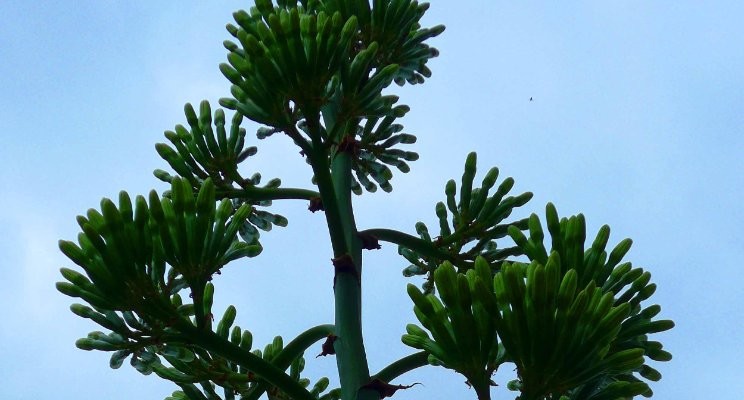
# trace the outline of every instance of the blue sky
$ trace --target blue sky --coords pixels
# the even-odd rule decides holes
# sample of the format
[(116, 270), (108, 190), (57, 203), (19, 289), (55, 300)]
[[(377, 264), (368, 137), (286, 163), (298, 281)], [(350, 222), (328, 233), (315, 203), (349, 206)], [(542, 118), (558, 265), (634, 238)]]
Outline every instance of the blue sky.
[[(412, 109), (402, 123), (420, 139), (414, 148), (422, 155), (408, 175), (395, 175), (393, 194), (366, 194), (355, 202), (359, 228), (386, 226), (412, 232), (416, 220), (435, 225), (434, 204), (443, 198), (444, 182), (460, 176), (465, 154), (478, 150), (480, 172), (494, 165), (517, 181), (516, 189), (536, 193), (524, 212), (542, 213), (546, 202), (553, 201), (562, 215), (584, 212), (591, 232), (606, 223), (612, 227), (611, 244), (630, 236), (635, 243), (627, 259), (651, 271), (659, 289), (652, 299), (678, 327), (657, 337), (676, 357), (658, 367), (665, 377), (653, 387), (657, 398), (744, 399), (740, 362), (743, 357), (744, 279), (740, 262), (744, 257), (742, 198), (744, 186), (744, 3), (733, 1), (514, 2), (471, 0), (464, 2), (434, 2), (425, 20), (431, 25), (442, 23), (449, 29), (433, 42), (442, 55), (429, 64), (435, 75), (423, 86), (394, 89)], [(154, 377), (142, 377), (127, 365), (117, 372), (108, 368), (108, 354), (76, 350), (73, 341), (98, 327), (66, 310), (72, 300), (54, 291), (59, 267), (72, 265), (57, 251), (56, 240), (76, 237), (75, 216), (124, 189), (133, 195), (166, 188), (150, 172), (167, 166), (153, 150), (163, 131), (183, 122), (182, 104), (228, 95), (228, 84), (216, 67), (226, 56), (221, 44), (232, 11), (249, 6), (249, 2), (158, 2), (109, 0), (73, 2), (0, 2), (0, 125), (2, 129), (0, 219), (0, 283), (0, 300), (6, 305), (0, 328), (0, 396), (4, 399), (163, 399), (176, 387)], [(323, 217), (309, 214), (303, 202), (278, 203), (275, 208), (290, 219), (290, 226), (264, 235), (262, 257), (229, 265), (217, 282), (217, 310), (234, 303), (238, 308), (237, 324), (252, 331), (261, 346), (279, 334), (289, 339), (308, 326), (332, 321), (330, 247), (326, 241), (306, 242), (307, 230), (322, 238)], [(400, 271), (406, 264), (389, 244), (365, 260), (365, 332), (372, 371), (410, 352), (400, 341), (405, 324), (414, 320)], [(308, 186), (310, 174), (293, 145), (279, 136), (259, 143), (259, 155), (246, 169), (282, 179), (286, 186)], [(424, 383), (394, 397), (399, 400), (427, 398), (474, 398), (457, 375), (432, 367), (405, 376), (397, 383)], [(334, 359), (308, 359), (309, 376), (334, 375)], [(497, 388), (494, 399), (513, 398), (513, 394)], [(511, 371), (506, 368), (496, 378), (503, 387)]]

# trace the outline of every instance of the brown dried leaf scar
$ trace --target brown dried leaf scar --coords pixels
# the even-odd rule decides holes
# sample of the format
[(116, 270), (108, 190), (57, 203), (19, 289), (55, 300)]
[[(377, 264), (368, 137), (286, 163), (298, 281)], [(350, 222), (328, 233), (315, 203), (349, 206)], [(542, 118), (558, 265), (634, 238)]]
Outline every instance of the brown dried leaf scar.
[(329, 334), (327, 337), (326, 341), (322, 344), (322, 352), (315, 357), (317, 358), (321, 356), (331, 355), (335, 354), (335, 350), (333, 345), (336, 339), (337, 339), (337, 335)]
[(381, 396), (381, 398), (392, 397), (394, 393), (398, 390), (403, 389), (408, 389), (416, 385), (422, 385), (421, 383), (417, 382), (410, 385), (392, 385), (379, 379), (373, 379), (372, 381), (366, 384), (361, 387), (363, 389), (371, 389), (377, 391)]

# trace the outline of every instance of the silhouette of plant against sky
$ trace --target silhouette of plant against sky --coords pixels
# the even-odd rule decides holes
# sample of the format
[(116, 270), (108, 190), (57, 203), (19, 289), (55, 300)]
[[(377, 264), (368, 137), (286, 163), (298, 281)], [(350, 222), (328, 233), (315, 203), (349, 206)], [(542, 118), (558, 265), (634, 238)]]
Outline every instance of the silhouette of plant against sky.
[[(431, 76), (429, 61), (439, 53), (427, 43), (444, 31), (444, 26), (424, 27), (419, 23), (430, 5), (407, 0), (280, 1), (258, 0), (250, 10), (234, 12), (234, 24), (228, 24), (227, 59), (219, 68), (232, 85), (230, 93), (216, 108), (206, 102), (185, 105), (185, 124), (164, 133), (168, 142), (155, 147), (173, 171), (155, 170), (155, 177), (170, 184), (170, 190), (134, 196), (121, 192), (117, 201), (107, 199), (77, 218), (81, 231), (76, 242), (60, 241), (60, 250), (83, 271), (64, 268), (56, 289), (85, 303), (71, 305), (72, 312), (98, 324), (105, 332), (92, 332), (76, 343), (80, 349), (112, 352), (110, 366), (118, 369), (126, 360), (143, 375), (152, 373), (180, 387), (167, 399), (321, 399), (368, 400), (394, 396), (397, 390), (416, 390), (409, 382), (401, 385), (390, 383), (410, 370), (430, 366), (444, 367), (462, 375), (479, 399), (491, 399), (494, 374), (504, 363), (515, 369), (515, 379), (497, 389), (514, 391), (520, 400), (611, 400), (653, 395), (647, 383), (662, 377), (647, 361), (670, 361), (671, 355), (647, 335), (673, 328), (672, 321), (655, 319), (661, 307), (644, 304), (657, 289), (648, 272), (622, 259), (631, 247), (630, 238), (609, 246), (610, 228), (604, 225), (594, 237), (587, 237), (584, 215), (560, 217), (552, 203), (546, 204), (544, 216), (512, 217), (533, 197), (531, 193), (512, 194), (513, 180), (492, 168), (477, 182), (475, 152), (467, 156), (460, 181), (447, 181), (444, 198), (434, 206), (438, 227), (417, 223), (411, 233), (382, 228), (358, 229), (352, 205), (353, 195), (392, 190), (393, 171), (407, 173), (419, 154), (412, 150), (417, 136), (403, 132), (402, 120), (410, 108), (384, 90), (391, 85), (421, 84)], [(288, 225), (286, 218), (272, 211), (272, 202), (286, 200), (325, 215), (333, 255), (335, 316), (333, 323), (311, 327), (287, 343), (280, 336), (260, 350), (248, 330), (235, 325), (237, 308), (212, 309), (218, 273), (232, 261), (261, 256), (263, 232)], [(369, 370), (362, 332), (361, 293), (364, 252), (377, 250), (383, 242), (399, 246), (404, 277), (425, 277), (423, 286), (407, 285), (417, 323), (398, 328), (411, 354), (376, 372)], [(263, 180), (251, 158), (258, 151), (240, 123), (246, 118), (259, 124), (257, 139), (292, 140), (314, 174), (305, 188), (283, 187), (279, 179)], [(339, 388), (329, 389), (329, 378), (311, 382), (302, 375), (309, 348), (337, 359)]]

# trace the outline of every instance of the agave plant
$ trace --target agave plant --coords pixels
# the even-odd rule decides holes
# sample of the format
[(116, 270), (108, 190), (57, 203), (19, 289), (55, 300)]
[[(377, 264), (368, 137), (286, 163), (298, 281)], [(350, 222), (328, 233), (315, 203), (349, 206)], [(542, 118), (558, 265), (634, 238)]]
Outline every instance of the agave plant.
[[(63, 268), (58, 290), (87, 304), (72, 304), (72, 312), (101, 326), (76, 343), (80, 349), (111, 352), (110, 367), (119, 368), (126, 360), (142, 374), (158, 376), (179, 386), (168, 399), (316, 399), (368, 400), (389, 397), (414, 385), (390, 383), (405, 373), (429, 365), (443, 366), (463, 375), (479, 399), (490, 399), (494, 372), (506, 362), (516, 365), (516, 379), (505, 386), (519, 392), (519, 399), (623, 399), (652, 394), (647, 382), (660, 379), (660, 373), (646, 361), (667, 361), (672, 357), (647, 335), (672, 328), (672, 321), (655, 319), (659, 305), (641, 306), (656, 290), (648, 272), (621, 262), (631, 243), (625, 239), (607, 254), (609, 228), (603, 227), (587, 250), (583, 215), (559, 219), (553, 205), (546, 207), (550, 251), (538, 216), (511, 218), (533, 196), (529, 192), (510, 196), (514, 179), (500, 179), (497, 167), (488, 170), (478, 188), (475, 182), (477, 156), (469, 154), (459, 186), (453, 179), (445, 185), (445, 200), (434, 206), (440, 232), (434, 237), (425, 223), (416, 223), (413, 234), (384, 228), (357, 229), (351, 195), (392, 190), (393, 169), (406, 174), (419, 155), (408, 147), (417, 137), (404, 131), (401, 121), (410, 108), (385, 91), (391, 85), (421, 84), (432, 75), (428, 64), (439, 52), (427, 43), (444, 31), (444, 26), (422, 27), (421, 20), (430, 5), (410, 0), (257, 0), (254, 7), (234, 13), (234, 24), (228, 24), (227, 61), (218, 67), (233, 86), (216, 110), (209, 102), (184, 107), (186, 123), (164, 133), (168, 143), (157, 143), (156, 150), (173, 171), (155, 170), (155, 177), (168, 183), (171, 189), (133, 197), (122, 191), (117, 202), (107, 199), (77, 219), (81, 229), (77, 242), (60, 241), (60, 250), (83, 271)], [(219, 273), (235, 260), (258, 257), (263, 249), (261, 233), (289, 224), (286, 218), (272, 210), (273, 201), (306, 201), (309, 211), (324, 213), (333, 252), (335, 322), (308, 328), (286, 344), (280, 336), (262, 350), (255, 349), (251, 332), (236, 325), (237, 308), (228, 305), (215, 325), (213, 304)], [(422, 289), (410, 284), (408, 290), (420, 325), (408, 324), (402, 343), (419, 350), (371, 374), (362, 333), (361, 302), (363, 251), (381, 248), (381, 242), (393, 244), (410, 264), (402, 270), (405, 277), (425, 277)], [(294, 143), (312, 171), (313, 179), (303, 188), (284, 187), (278, 178), (262, 182), (262, 173), (245, 171), (258, 147), (247, 144), (246, 119), (259, 124), (257, 139), (283, 135)], [(329, 389), (331, 379), (319, 378), (313, 386), (303, 375), (306, 351), (319, 344), (321, 355), (336, 357), (339, 387)]]

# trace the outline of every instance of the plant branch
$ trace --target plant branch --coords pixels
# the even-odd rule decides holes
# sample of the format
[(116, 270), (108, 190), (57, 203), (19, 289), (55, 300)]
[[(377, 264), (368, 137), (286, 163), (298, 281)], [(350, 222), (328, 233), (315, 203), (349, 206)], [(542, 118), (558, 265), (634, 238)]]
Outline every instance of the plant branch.
[(303, 332), (285, 346), (283, 350), (272, 359), (272, 363), (280, 368), (288, 368), (295, 359), (299, 357), (311, 346), (321, 340), (326, 338), (335, 332), (335, 326), (332, 324), (323, 324), (311, 328)]
[(311, 143), (304, 139), (294, 124), (293, 124), (283, 131), (291, 138), (298, 147), (306, 154), (311, 150)]
[(454, 262), (458, 261), (455, 256), (440, 249), (431, 242), (419, 238), (396, 230), (381, 228), (374, 228), (361, 231), (360, 234), (370, 235), (380, 240), (399, 245), (415, 251), (420, 254), (436, 258), (442, 260), (446, 260)]
[[(275, 366), (279, 369), (284, 370), (290, 366), (293, 361), (299, 357), (311, 346), (320, 340), (324, 339), (330, 334), (334, 333), (335, 329), (334, 325), (328, 324), (324, 324), (309, 329), (299, 335), (293, 340), (280, 352), (271, 360), (271, 364)], [(268, 385), (260, 381), (258, 385), (241, 398), (245, 400), (257, 400), (268, 389)]]
[(209, 351), (220, 355), (231, 361), (243, 366), (271, 384), (279, 388), (293, 399), (298, 400), (316, 400), (312, 394), (295, 380), (278, 368), (267, 361), (245, 349), (233, 344), (212, 332), (200, 330), (188, 321), (184, 319), (178, 319), (174, 324), (174, 328), (181, 332), (186, 340)]
[(373, 375), (371, 379), (379, 379), (385, 382), (389, 382), (406, 373), (420, 367), (428, 365), (428, 355), (424, 350), (416, 353), (406, 356), (390, 364), (378, 372), (377, 374)]
[(255, 200), (259, 201), (266, 200), (294, 199), (303, 200), (308, 200), (320, 196), (318, 192), (312, 190), (296, 188), (274, 188), (246, 187), (248, 188), (217, 189), (217, 196), (239, 199)]

